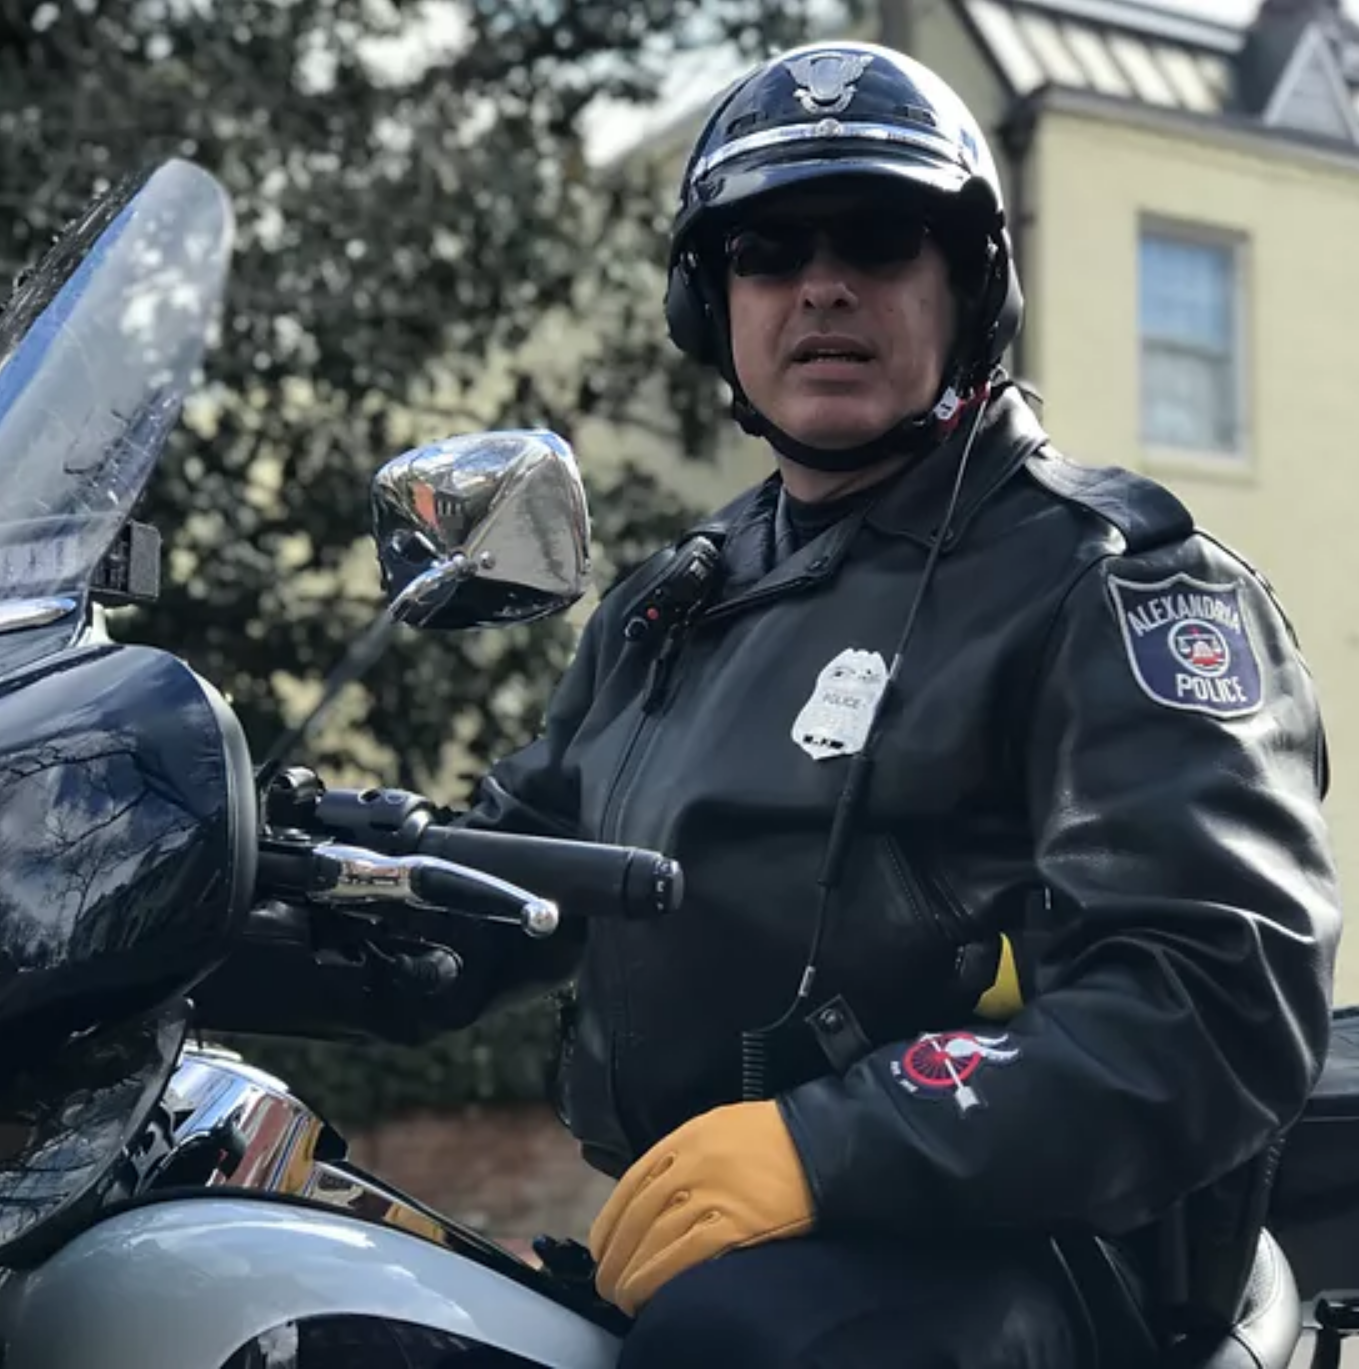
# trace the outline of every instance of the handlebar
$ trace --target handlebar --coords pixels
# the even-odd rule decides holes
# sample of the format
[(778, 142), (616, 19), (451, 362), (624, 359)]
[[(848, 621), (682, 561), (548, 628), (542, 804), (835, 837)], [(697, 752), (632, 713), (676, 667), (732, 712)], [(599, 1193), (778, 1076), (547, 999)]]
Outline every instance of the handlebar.
[[(394, 879), (393, 897), (409, 897), (413, 889), (398, 886), (401, 879), (424, 881), (428, 901), (452, 911), (472, 912), (490, 900), (486, 915), (546, 925), (548, 914), (509, 904), (549, 901), (568, 919), (605, 917), (633, 920), (669, 915), (680, 908), (685, 890), (679, 863), (659, 853), (638, 848), (572, 840), (492, 832), (436, 824), (436, 807), (422, 796), (408, 791), (382, 788), (326, 790), (312, 771), (296, 769), (282, 772), (269, 796), (268, 811), (271, 824), (321, 836), (320, 850), (337, 851), (348, 845), (351, 862), (366, 856), (373, 880)], [(378, 857), (416, 858), (416, 865), (382, 866)]]
[[(314, 773), (295, 769), (277, 776), (267, 793), (253, 909), (241, 942), (222, 967), (194, 990), (199, 1020), (213, 1028), (325, 1039), (372, 1039), (414, 1044), (475, 1021), (486, 1005), (524, 985), (556, 983), (569, 969), (581, 943), (578, 936), (551, 937), (562, 921), (596, 917), (636, 919), (667, 915), (679, 908), (685, 887), (678, 863), (645, 849), (480, 831), (438, 824), (439, 810), (420, 795), (398, 790), (325, 790)], [(523, 954), (474, 929), (478, 923), (511, 924), (539, 943)], [(452, 931), (445, 914), (468, 923), (466, 935)]]
[(684, 882), (679, 863), (656, 852), (637, 848), (430, 825), (420, 833), (417, 850), (422, 854), (462, 863), (492, 875), (519, 880), (559, 905), (565, 916), (606, 917), (636, 920), (665, 916), (677, 911), (683, 900)]
[(495, 876), (440, 859), (417, 856), (390, 856), (352, 845), (327, 841), (314, 845), (291, 842), (267, 842), (260, 854), (259, 891), (271, 897), (301, 898), (313, 903), (343, 906), (396, 902), (516, 925), (532, 937), (550, 936), (561, 919), (555, 904)]

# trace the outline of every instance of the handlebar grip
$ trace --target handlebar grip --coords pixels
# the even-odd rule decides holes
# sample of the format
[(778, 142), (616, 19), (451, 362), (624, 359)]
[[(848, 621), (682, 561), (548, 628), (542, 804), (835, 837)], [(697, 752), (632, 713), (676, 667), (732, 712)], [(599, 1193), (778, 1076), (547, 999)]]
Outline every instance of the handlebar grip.
[(556, 903), (565, 918), (609, 917), (636, 920), (669, 915), (680, 908), (684, 892), (683, 872), (677, 862), (656, 852), (639, 848), (430, 825), (420, 833), (417, 853), (463, 864), (521, 885)]

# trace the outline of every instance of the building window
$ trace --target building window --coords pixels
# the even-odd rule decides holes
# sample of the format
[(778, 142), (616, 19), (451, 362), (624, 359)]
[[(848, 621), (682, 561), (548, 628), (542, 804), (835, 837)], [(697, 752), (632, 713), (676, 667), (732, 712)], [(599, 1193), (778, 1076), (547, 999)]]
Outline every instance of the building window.
[(1243, 452), (1240, 272), (1237, 243), (1160, 227), (1142, 227), (1139, 258), (1139, 314), (1141, 357), (1141, 416), (1143, 441), (1149, 446), (1233, 456)]

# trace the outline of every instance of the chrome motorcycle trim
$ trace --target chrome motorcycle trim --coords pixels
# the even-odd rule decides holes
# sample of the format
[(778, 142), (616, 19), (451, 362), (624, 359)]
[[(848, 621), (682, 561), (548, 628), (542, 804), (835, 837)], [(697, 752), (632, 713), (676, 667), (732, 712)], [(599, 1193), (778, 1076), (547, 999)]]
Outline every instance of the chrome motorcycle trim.
[[(300, 1195), (346, 1212), (350, 1215), (413, 1234), (451, 1251), (461, 1251), (467, 1244), (467, 1236), (451, 1223), (377, 1179), (342, 1161), (319, 1161), (314, 1165)], [(502, 1251), (509, 1260), (518, 1260), (510, 1251)]]
[(0, 634), (31, 627), (48, 625), (74, 613), (79, 605), (76, 599), (69, 597), (48, 597), (36, 599), (0, 602)]
[(394, 622), (419, 624), (447, 603), (465, 581), (474, 578), (477, 572), (477, 564), (462, 554), (455, 554), (450, 560), (436, 564), (411, 581), (390, 603), (390, 615)]
[[(220, 1047), (196, 1045), (186, 1047), (164, 1098), (173, 1119), (168, 1153), (161, 1168), (167, 1168), (199, 1138), (235, 1130), (245, 1143), (244, 1156), (230, 1172), (219, 1171), (206, 1181), (208, 1187), (228, 1186), (302, 1198), (346, 1211), (353, 1216), (422, 1237), (447, 1250), (464, 1252), (482, 1239), (347, 1162), (346, 1140), (277, 1078), (245, 1062), (238, 1054)], [(493, 1246), (497, 1262), (531, 1268), (510, 1251)]]
[(534, 898), (526, 904), (523, 911), (523, 931), (532, 938), (544, 938), (555, 933), (560, 924), (560, 914), (558, 906), (552, 901)]
[(412, 881), (413, 867), (411, 861), (404, 857), (384, 855), (361, 847), (331, 842), (318, 845), (317, 854), (337, 863), (329, 886), (316, 895), (318, 901), (337, 903), (352, 901), (391, 900), (409, 901), (413, 897)]
[(347, 1147), (341, 1136), (275, 1078), (223, 1048), (186, 1048), (183, 1060), (167, 1091), (166, 1103), (176, 1117), (169, 1160), (192, 1139), (233, 1124), (250, 1139), (246, 1157), (229, 1176), (219, 1172), (209, 1180), (209, 1186), (229, 1185), (309, 1199), (422, 1237), (450, 1250), (461, 1244), (457, 1230), (435, 1214), (422, 1209), (395, 1190), (343, 1163)]
[(469, 900), (478, 894), (514, 908), (513, 914), (488, 907), (468, 907), (483, 919), (512, 923), (531, 937), (540, 938), (553, 934), (561, 923), (558, 905), (485, 871), (432, 857), (384, 855), (359, 846), (326, 841), (315, 848), (316, 854), (330, 861), (325, 888), (311, 890), (309, 897), (316, 902), (336, 904), (401, 901), (438, 912), (460, 912), (451, 896), (447, 902), (433, 900), (418, 888), (421, 875), (444, 872), (467, 885)]
[(339, 1159), (346, 1151), (341, 1135), (292, 1093), (282, 1081), (250, 1065), (233, 1053), (220, 1048), (186, 1047), (163, 1101), (172, 1118), (169, 1152), (163, 1166), (168, 1167), (196, 1139), (233, 1132), (244, 1152), (231, 1171), (218, 1170), (205, 1181), (208, 1187), (225, 1185), (302, 1196), (319, 1156)]

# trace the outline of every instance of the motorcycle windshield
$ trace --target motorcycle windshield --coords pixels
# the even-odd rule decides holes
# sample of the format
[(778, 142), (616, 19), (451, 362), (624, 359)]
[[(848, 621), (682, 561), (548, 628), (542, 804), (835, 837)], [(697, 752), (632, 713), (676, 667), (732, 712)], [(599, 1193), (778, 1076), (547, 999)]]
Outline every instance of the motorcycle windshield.
[(63, 626), (78, 630), (92, 578), (127, 521), (151, 475), (203, 356), (221, 306), (231, 247), (233, 223), (229, 199), (213, 176), (186, 161), (170, 161), (123, 183), (100, 198), (68, 229), (39, 266), (17, 286), (0, 319), (0, 669), (33, 655), (25, 628), (63, 614)]

